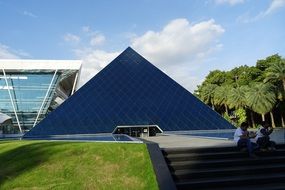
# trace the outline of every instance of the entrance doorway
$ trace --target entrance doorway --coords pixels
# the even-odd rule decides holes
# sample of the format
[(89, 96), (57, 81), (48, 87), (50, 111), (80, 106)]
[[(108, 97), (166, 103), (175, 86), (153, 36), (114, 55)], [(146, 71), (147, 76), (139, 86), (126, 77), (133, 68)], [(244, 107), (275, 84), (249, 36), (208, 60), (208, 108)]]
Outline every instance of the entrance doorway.
[(143, 137), (156, 136), (157, 133), (161, 133), (163, 132), (159, 127), (158, 125), (130, 125), (128, 126), (118, 126), (114, 129), (113, 134), (125, 134), (134, 137)]

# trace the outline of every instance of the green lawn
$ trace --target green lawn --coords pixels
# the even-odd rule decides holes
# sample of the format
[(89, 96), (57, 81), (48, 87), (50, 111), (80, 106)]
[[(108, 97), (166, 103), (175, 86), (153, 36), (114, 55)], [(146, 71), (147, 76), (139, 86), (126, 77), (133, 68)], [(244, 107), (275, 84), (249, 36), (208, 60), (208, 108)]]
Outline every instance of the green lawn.
[(75, 142), (60, 142), (38, 141), (0, 141), (0, 189), (15, 189), (19, 190), (26, 189), (31, 189), (35, 190), (40, 189), (104, 189), (158, 189), (158, 186), (148, 153), (147, 149), (145, 144), (109, 143)]

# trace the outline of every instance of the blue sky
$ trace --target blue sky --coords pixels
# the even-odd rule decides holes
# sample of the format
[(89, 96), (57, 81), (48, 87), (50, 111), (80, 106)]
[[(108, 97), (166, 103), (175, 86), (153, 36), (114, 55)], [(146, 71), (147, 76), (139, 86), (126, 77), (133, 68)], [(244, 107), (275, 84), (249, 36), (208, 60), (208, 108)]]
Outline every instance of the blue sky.
[(47, 1), (29, 0), (0, 0), (0, 59), (20, 58), (25, 59), (82, 59), (83, 63), (81, 84), (87, 81), (126, 48), (130, 46), (185, 87), (192, 92), (210, 71), (215, 69), (228, 70), (240, 65), (255, 65), (255, 61), (277, 53), (285, 58), (285, 0), (179, 0), (175, 1), (165, 0), (107, 0), (103, 1), (87, 0), (78, 1), (72, 0), (51, 0)]

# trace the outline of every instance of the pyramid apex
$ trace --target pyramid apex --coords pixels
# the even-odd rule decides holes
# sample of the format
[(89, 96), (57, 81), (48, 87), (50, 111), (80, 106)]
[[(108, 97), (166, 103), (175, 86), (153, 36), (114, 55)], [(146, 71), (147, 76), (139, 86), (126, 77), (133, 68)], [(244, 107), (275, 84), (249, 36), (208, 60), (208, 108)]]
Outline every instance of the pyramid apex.
[(131, 55), (135, 55), (143, 58), (145, 58), (141, 55), (131, 47), (129, 46), (118, 56), (123, 56), (127, 54)]
[(132, 51), (137, 53), (132, 47), (128, 46), (124, 51)]

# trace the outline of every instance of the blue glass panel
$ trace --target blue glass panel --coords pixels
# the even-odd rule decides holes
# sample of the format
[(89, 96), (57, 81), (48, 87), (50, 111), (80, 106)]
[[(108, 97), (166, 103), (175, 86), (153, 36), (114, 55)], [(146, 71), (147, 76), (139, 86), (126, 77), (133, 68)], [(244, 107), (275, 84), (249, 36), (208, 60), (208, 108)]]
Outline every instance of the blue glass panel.
[[(60, 74), (57, 74), (51, 85), (51, 87), (49, 90), (49, 86), (53, 78), (54, 72), (48, 72), (44, 73), (40, 72), (26, 72), (14, 73), (6, 73), (6, 78), (8, 83), (8, 88), (5, 79), (3, 74), (0, 77), (0, 112), (4, 113), (11, 116), (13, 121), (14, 125), (18, 125), (14, 111), (8, 91), (9, 88), (14, 106), (21, 126), (23, 130), (30, 129), (33, 125), (40, 109), (42, 105), (41, 113), (39, 115), (38, 122), (44, 117), (51, 102), (55, 89), (56, 85), (58, 82)], [(48, 91), (47, 97), (44, 102), (45, 95)]]
[(130, 48), (127, 49), (69, 98), (64, 103), (51, 113), (34, 128), (24, 136), (60, 135), (67, 134), (84, 134), (107, 133), (112, 132), (117, 125), (135, 125), (156, 124), (164, 131), (188, 130), (225, 129), (234, 127), (184, 88), (133, 50)]

